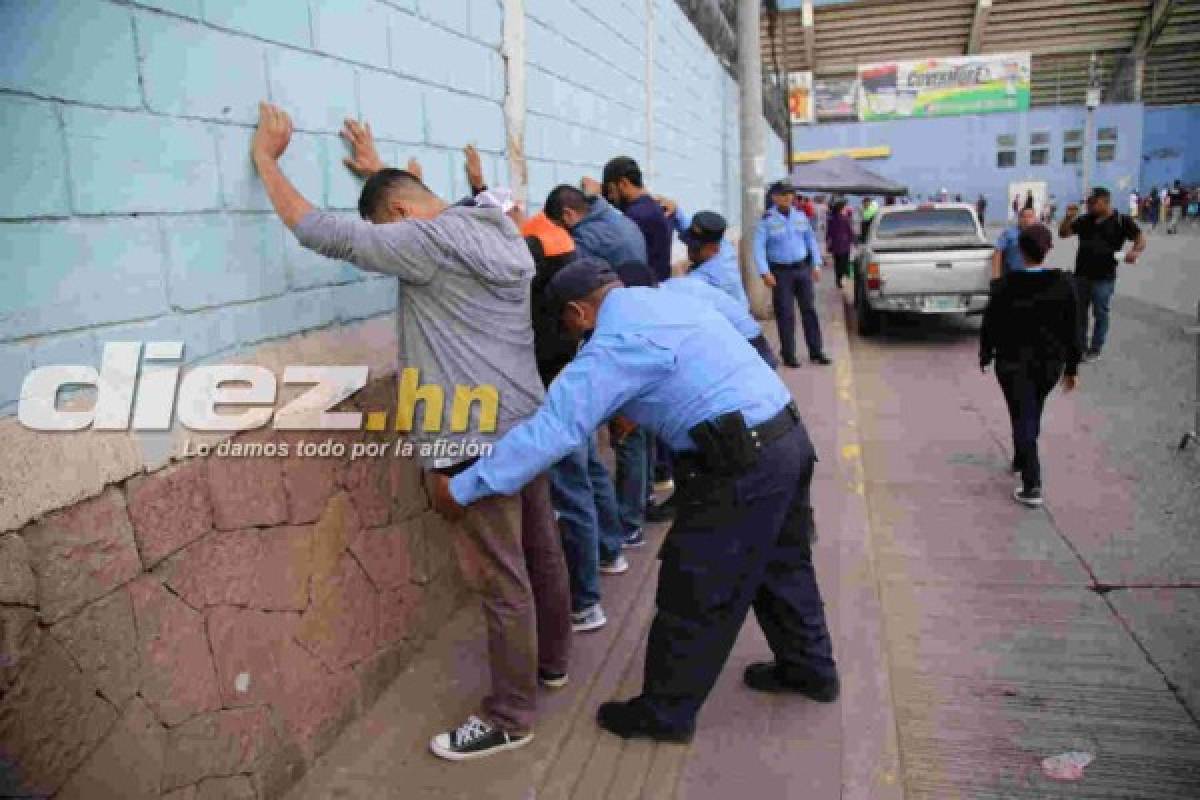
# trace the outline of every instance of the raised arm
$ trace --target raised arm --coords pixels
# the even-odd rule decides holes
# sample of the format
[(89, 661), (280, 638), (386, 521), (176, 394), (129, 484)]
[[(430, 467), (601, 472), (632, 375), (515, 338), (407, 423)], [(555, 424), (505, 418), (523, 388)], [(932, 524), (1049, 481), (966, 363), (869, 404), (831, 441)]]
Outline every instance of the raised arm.
[(289, 116), (276, 106), (264, 102), (259, 104), (260, 120), (252, 140), (251, 150), (252, 158), (268, 196), (276, 212), (287, 227), (294, 230), (304, 216), (316, 208), (305, 199), (283, 173), (278, 164), (278, 160), (286, 150), (292, 134), (292, 124)]
[(1063, 220), (1060, 224), (1059, 229), (1059, 234), (1060, 238), (1068, 238), (1075, 233), (1074, 223), (1078, 216), (1079, 208), (1077, 204), (1072, 203), (1068, 205)]

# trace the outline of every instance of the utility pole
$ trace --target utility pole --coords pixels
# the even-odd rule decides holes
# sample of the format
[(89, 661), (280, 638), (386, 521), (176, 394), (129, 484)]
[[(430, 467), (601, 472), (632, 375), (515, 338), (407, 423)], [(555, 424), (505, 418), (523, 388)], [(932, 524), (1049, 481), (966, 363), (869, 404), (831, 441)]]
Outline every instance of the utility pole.
[(737, 65), (738, 69), (741, 184), (741, 239), (740, 246), (742, 278), (755, 316), (762, 318), (769, 316), (770, 303), (767, 288), (758, 275), (753, 261), (752, 244), (755, 228), (764, 208), (765, 125), (763, 111), (763, 86), (760, 29), (761, 0), (737, 0)]
[(1096, 55), (1093, 51), (1089, 59), (1088, 76), (1088, 86), (1085, 99), (1086, 107), (1086, 115), (1082, 159), (1082, 185), (1081, 200), (1085, 200), (1090, 190), (1090, 167), (1094, 146), (1094, 110), (1100, 104), (1101, 94), (1098, 77), (1098, 60)]

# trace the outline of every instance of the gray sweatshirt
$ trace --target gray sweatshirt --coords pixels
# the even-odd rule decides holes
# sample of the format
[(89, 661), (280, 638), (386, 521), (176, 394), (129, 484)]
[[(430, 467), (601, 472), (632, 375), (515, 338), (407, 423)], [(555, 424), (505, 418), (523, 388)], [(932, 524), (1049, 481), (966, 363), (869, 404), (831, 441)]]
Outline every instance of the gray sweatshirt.
[[(528, 247), (513, 223), (498, 208), (452, 206), (432, 220), (409, 220), (381, 225), (320, 211), (309, 212), (294, 229), (299, 243), (328, 257), (348, 261), (366, 270), (397, 276), (399, 283), (397, 314), (400, 368), (417, 367), (421, 385), (436, 384), (442, 387), (444, 401), (440, 432), (422, 432), (435, 423), (432, 417), (423, 423), (429, 405), (419, 402), (413, 432), (404, 436), (421, 445), (436, 442), (485, 443), (494, 441), (537, 409), (545, 395), (535, 364), (530, 309), (530, 283), (535, 269)], [(495, 386), (500, 401), (494, 433), (479, 432), (480, 402), (472, 403), (467, 433), (450, 431), (456, 386), (470, 389), (482, 385)], [(438, 451), (421, 458), (426, 467), (446, 467), (469, 458), (470, 454)], [(386, 409), (394, 425), (393, 409)]]

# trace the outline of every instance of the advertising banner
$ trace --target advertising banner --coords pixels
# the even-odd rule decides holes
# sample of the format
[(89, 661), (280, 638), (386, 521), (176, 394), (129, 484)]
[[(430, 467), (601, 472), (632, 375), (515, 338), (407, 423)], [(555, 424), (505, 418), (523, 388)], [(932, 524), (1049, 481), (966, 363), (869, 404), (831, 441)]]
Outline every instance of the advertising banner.
[(975, 55), (862, 65), (857, 69), (861, 86), (860, 119), (866, 121), (1027, 110), (1030, 104), (1030, 53)]
[(790, 120), (791, 124), (810, 124), (814, 121), (812, 89), (813, 85), (812, 73), (808, 71), (788, 73), (788, 101)]
[(818, 121), (858, 120), (859, 116), (858, 106), (859, 82), (857, 78), (849, 77), (847, 78), (821, 78), (814, 81), (813, 93), (815, 116)]

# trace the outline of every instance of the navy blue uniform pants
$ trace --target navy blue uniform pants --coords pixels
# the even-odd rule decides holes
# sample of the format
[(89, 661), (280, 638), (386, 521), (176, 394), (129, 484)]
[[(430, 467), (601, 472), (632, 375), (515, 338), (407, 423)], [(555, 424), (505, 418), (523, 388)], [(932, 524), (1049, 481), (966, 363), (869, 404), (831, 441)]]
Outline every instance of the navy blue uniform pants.
[(771, 265), (771, 272), (777, 281), (773, 291), (773, 304), (783, 357), (786, 362), (796, 362), (795, 331), (795, 313), (797, 304), (800, 310), (801, 322), (810, 359), (814, 359), (824, 353), (820, 326), (815, 304), (813, 273), (810, 262), (794, 265)]
[(641, 700), (665, 726), (678, 729), (690, 727), (721, 671), (750, 608), (754, 611), (776, 660), (787, 668), (824, 677), (834, 677), (836, 667), (810, 551), (814, 530), (810, 491), (816, 455), (804, 426), (798, 423), (790, 432), (761, 450), (758, 465), (739, 477), (720, 479), (697, 475), (678, 462), (675, 476), (679, 497), (676, 520), (663, 545), (656, 599), (657, 612), (650, 629)]

